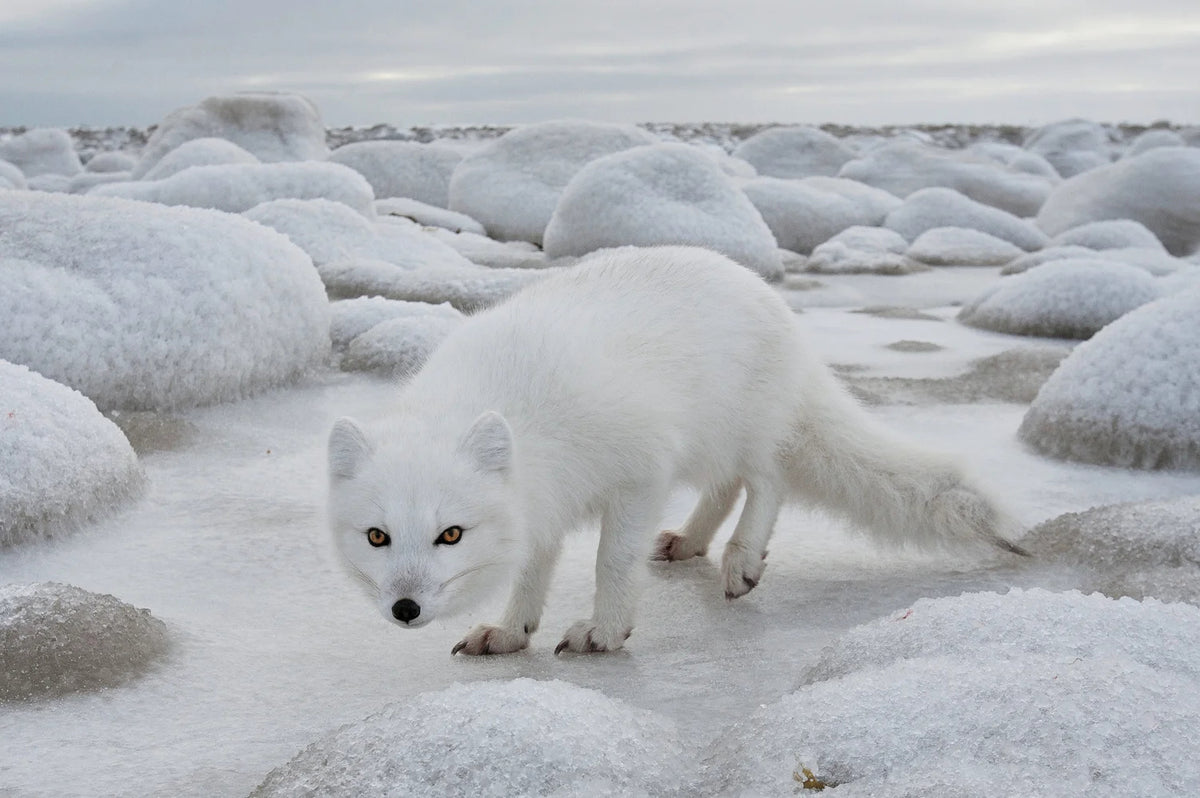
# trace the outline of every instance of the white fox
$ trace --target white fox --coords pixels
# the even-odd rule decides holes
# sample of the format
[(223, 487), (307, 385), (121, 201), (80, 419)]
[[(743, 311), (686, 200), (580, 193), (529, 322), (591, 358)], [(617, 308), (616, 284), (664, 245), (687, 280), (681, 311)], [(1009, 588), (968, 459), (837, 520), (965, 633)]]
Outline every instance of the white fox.
[[(743, 489), (745, 505), (724, 553), (721, 572), (725, 596), (737, 598), (755, 587), (763, 573), (766, 547), (784, 499), (806, 498), (849, 518), (884, 543), (929, 545), (985, 543), (1020, 553), (1004, 536), (1011, 522), (944, 457), (898, 440), (876, 426), (805, 347), (789, 307), (761, 278), (719, 254), (697, 248), (665, 247), (603, 251), (473, 317), (446, 339), (378, 421), (364, 429), (347, 418), (336, 421), (329, 440), (330, 524), (343, 557), (372, 593), (386, 619), (413, 628), (466, 607), (495, 585), (516, 580), (502, 621), (473, 628), (451, 653), (496, 654), (521, 650), (537, 628), (564, 533), (593, 519), (600, 519), (594, 612), (568, 629), (556, 651), (596, 652), (620, 649), (631, 633), (644, 559), (680, 560), (702, 555)], [(669, 492), (679, 482), (701, 490), (699, 503), (679, 531), (653, 536)]]

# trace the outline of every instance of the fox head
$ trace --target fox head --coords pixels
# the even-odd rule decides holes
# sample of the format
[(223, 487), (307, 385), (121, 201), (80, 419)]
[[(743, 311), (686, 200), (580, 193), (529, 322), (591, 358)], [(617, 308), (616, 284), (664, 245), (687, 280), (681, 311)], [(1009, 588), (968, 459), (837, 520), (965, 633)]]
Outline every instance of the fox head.
[(514, 454), (512, 432), (501, 414), (488, 411), (467, 428), (448, 435), (444, 429), (397, 427), (375, 442), (353, 421), (344, 417), (336, 422), (329, 438), (329, 517), (335, 541), (345, 563), (367, 590), (386, 619), (408, 629), (419, 627), (434, 619), (467, 609), (510, 578), (518, 555), (514, 513), (510, 496)]

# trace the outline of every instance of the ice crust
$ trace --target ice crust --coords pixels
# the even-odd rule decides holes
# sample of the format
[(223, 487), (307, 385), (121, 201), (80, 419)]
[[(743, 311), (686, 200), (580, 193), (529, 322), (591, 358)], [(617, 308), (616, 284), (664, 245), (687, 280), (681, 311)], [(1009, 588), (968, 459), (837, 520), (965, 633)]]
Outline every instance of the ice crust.
[(802, 178), (812, 176), (835, 176), (844, 164), (855, 157), (855, 152), (840, 140), (820, 129), (806, 126), (768, 128), (748, 138), (733, 150), (732, 155), (751, 164), (760, 176), (780, 178)]
[(445, 209), (449, 201), (449, 184), (452, 173), (464, 156), (458, 151), (443, 145), (396, 141), (369, 141), (349, 144), (335, 149), (329, 156), (329, 161), (347, 166), (361, 173), (370, 184), (377, 198), (406, 198)]
[(1008, 241), (1026, 251), (1039, 249), (1048, 243), (1048, 237), (1031, 223), (1004, 211), (975, 201), (954, 190), (946, 188), (927, 188), (910, 194), (900, 207), (888, 214), (884, 224), (912, 241), (928, 230), (940, 227), (960, 227), (978, 230)]

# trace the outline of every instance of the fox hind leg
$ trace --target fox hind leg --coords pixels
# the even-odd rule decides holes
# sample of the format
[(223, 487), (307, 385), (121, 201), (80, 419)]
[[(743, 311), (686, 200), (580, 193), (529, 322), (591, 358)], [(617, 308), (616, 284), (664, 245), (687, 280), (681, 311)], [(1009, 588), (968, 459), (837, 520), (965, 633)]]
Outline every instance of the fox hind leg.
[(664, 531), (658, 536), (652, 556), (656, 561), (677, 561), (704, 555), (717, 530), (729, 515), (740, 492), (742, 484), (739, 478), (726, 483), (708, 488), (702, 493), (699, 501), (683, 525), (677, 531)]
[(732, 599), (745, 595), (757, 585), (765, 567), (766, 546), (774, 529), (783, 498), (783, 488), (767, 479), (746, 482), (746, 501), (734, 532), (726, 545), (722, 560), (722, 577), (726, 599)]

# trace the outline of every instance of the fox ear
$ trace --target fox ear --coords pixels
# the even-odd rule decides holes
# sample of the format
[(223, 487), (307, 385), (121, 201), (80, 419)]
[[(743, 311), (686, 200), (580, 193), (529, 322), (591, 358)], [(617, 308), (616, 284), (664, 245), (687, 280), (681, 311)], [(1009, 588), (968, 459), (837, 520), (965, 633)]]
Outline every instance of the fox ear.
[(503, 472), (510, 468), (512, 459), (512, 434), (509, 425), (499, 413), (494, 411), (486, 411), (476, 419), (460, 444), (460, 450), (468, 456), (479, 470)]
[(331, 479), (352, 479), (371, 453), (372, 449), (362, 430), (352, 419), (343, 417), (336, 421), (331, 432), (328, 445), (329, 471)]

